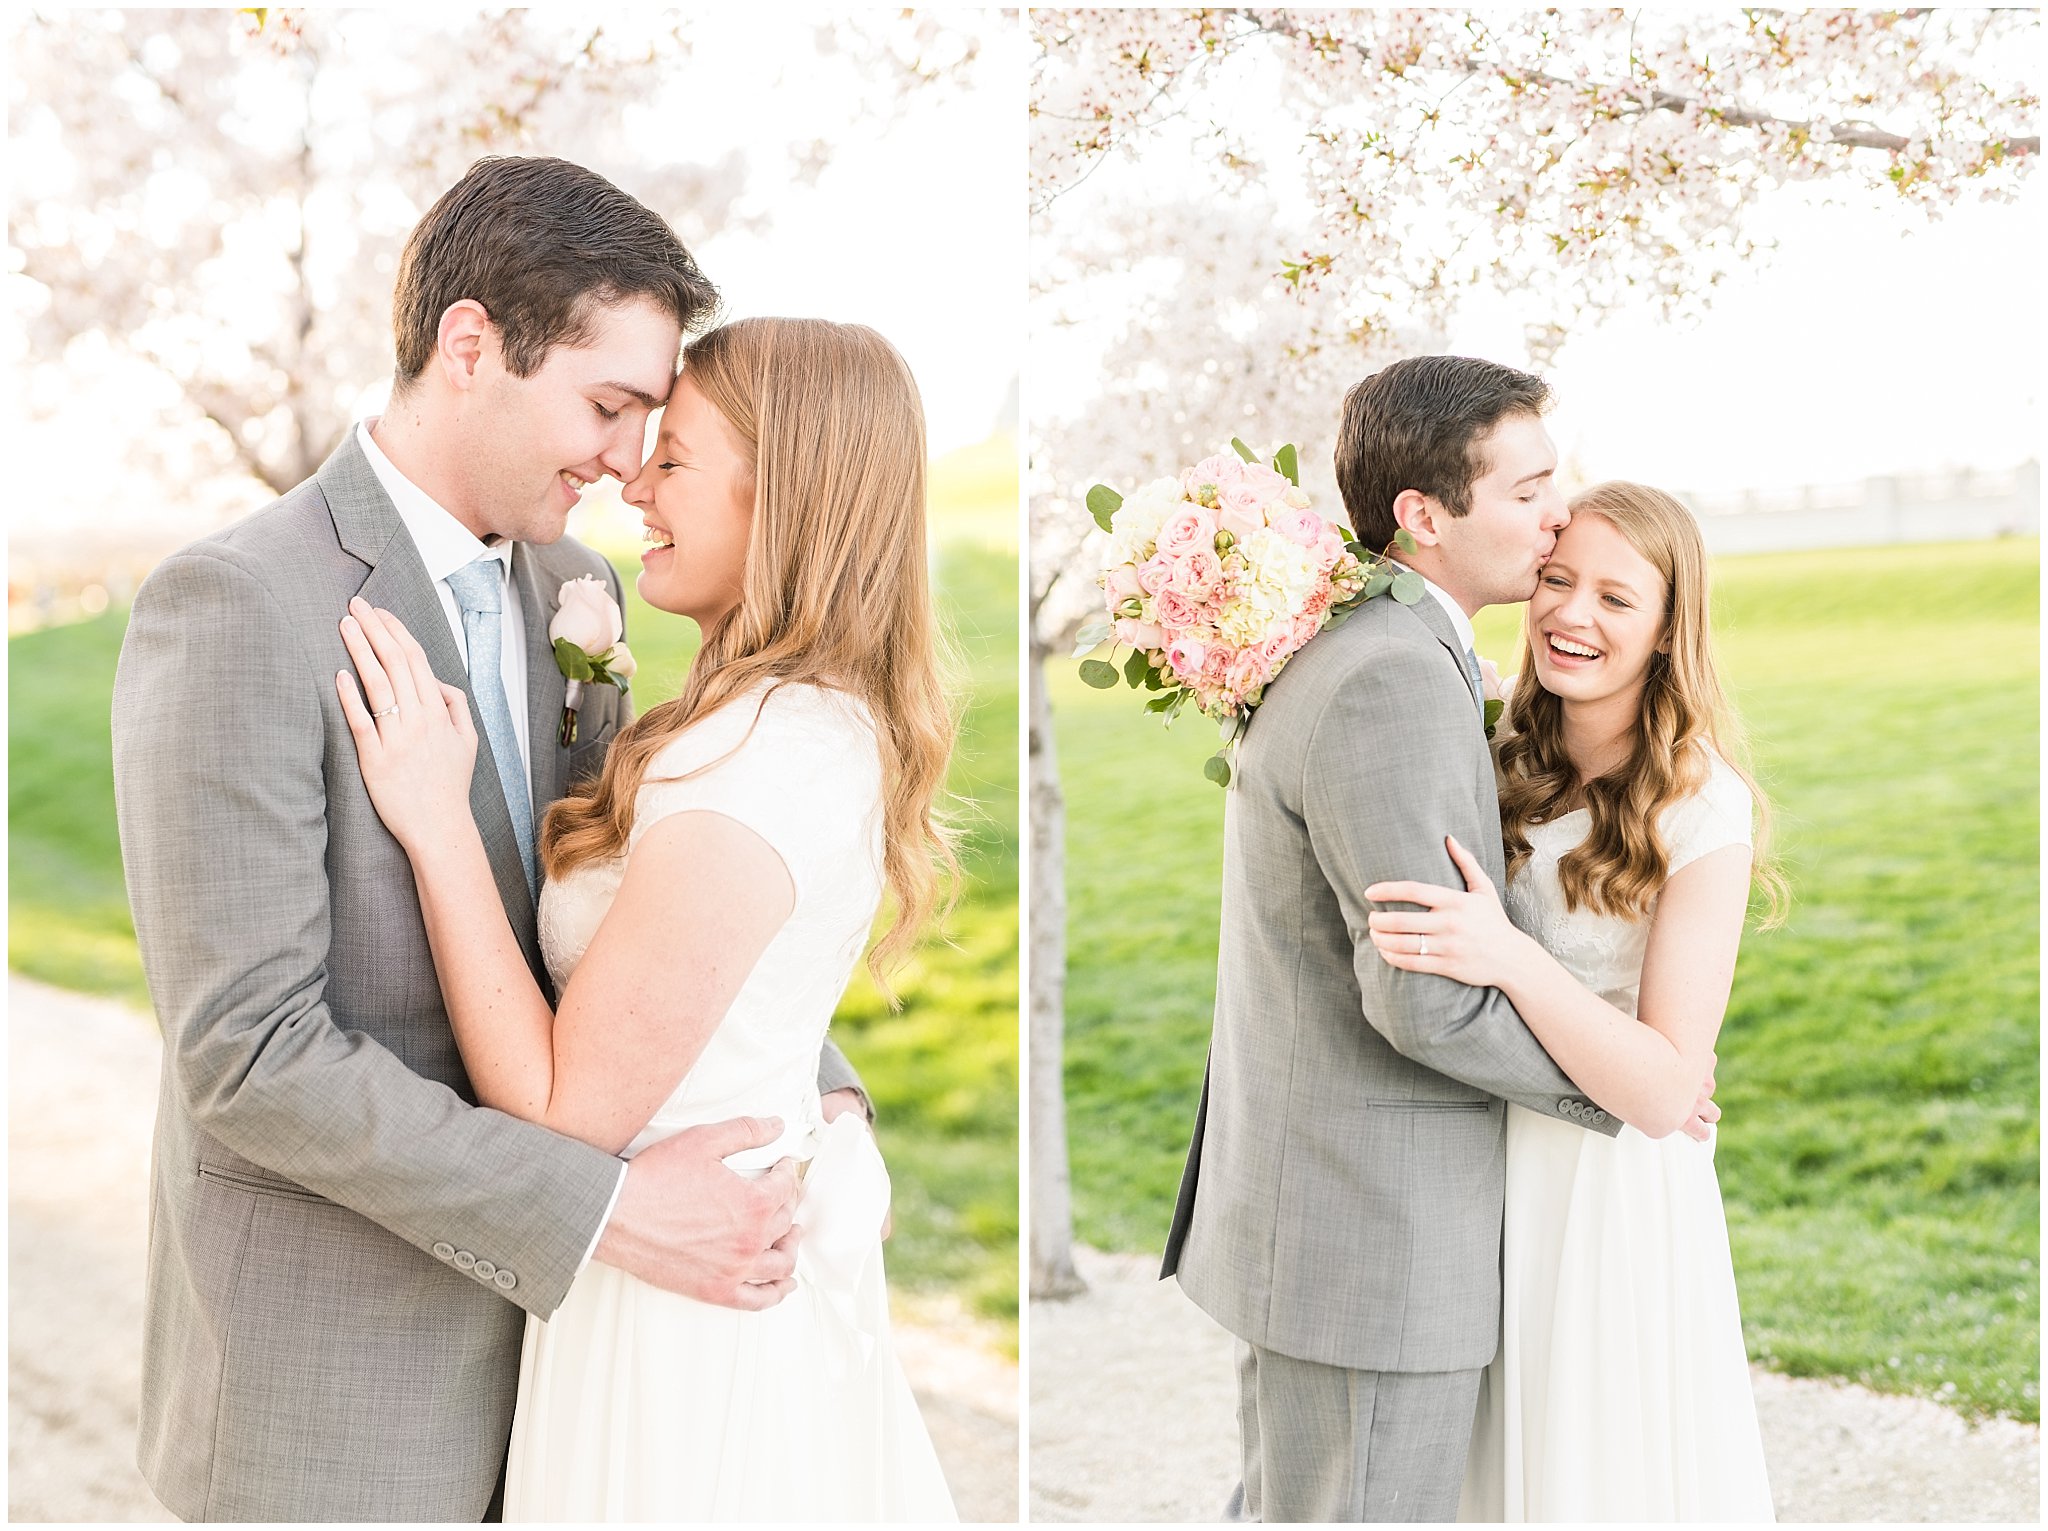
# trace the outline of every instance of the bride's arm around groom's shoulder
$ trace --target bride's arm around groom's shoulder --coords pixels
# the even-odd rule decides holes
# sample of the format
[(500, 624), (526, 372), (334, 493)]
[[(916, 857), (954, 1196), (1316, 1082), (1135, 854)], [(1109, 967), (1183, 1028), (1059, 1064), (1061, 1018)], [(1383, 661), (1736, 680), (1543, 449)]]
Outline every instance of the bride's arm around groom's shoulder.
[[(334, 625), (334, 593), (299, 572), (308, 556), (289, 519), (273, 514), (169, 558), (138, 592), (118, 670), (112, 717), (117, 804), (129, 892), (149, 987), (165, 1036), (166, 1101), (206, 1138), (264, 1170), (355, 1210), (417, 1247), (489, 1251), (502, 1295), (544, 1316), (558, 1304), (585, 1255), (620, 1178), (616, 1158), (493, 1112), (470, 1109), (451, 1086), (421, 1075), (392, 1049), (408, 1037), (431, 1053), (439, 1006), (401, 852), (372, 827), (358, 775), (331, 681), (346, 655), (317, 636)], [(337, 973), (364, 1014), (337, 1014)]]
[(1309, 840), (1334, 892), (1350, 939), (1363, 1019), (1404, 1056), (1489, 1094), (1611, 1134), (1620, 1124), (1599, 1113), (1542, 1049), (1500, 991), (1395, 969), (1382, 961), (1369, 936), (1366, 888), (1380, 881), (1411, 880), (1463, 887), (1443, 844), (1446, 833), (1481, 847), (1498, 875), (1498, 823), (1482, 726), (1458, 671), (1436, 644), (1389, 641), (1358, 645), (1354, 662), (1323, 672), (1315, 718), (1301, 761), (1300, 810)]

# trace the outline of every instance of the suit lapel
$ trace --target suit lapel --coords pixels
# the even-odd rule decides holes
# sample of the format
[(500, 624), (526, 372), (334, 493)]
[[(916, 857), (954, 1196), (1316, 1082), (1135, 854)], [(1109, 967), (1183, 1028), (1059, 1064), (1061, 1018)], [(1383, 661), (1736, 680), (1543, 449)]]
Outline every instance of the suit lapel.
[(1447, 653), (1456, 670), (1461, 688), (1469, 699), (1474, 699), (1469, 672), (1465, 663), (1465, 651), (1459, 640), (1448, 615), (1437, 600), (1425, 590), (1421, 597), (1409, 608), (1430, 631)]
[(525, 635), (529, 753), (536, 827), (547, 806), (562, 796), (568, 783), (568, 750), (557, 741), (566, 694), (566, 683), (556, 662), (547, 627), (554, 617), (561, 579), (548, 568), (545, 553), (528, 543), (515, 543), (512, 558), (512, 575), (519, 589)]
[[(374, 606), (392, 612), (422, 644), (437, 678), (469, 692), (469, 681), (437, 591), (412, 540), (351, 432), (317, 475), (345, 550), (372, 567), (358, 593)], [(470, 705), (479, 751), (470, 784), (469, 800), (503, 905), (530, 966), (542, 974), (535, 905), (527, 884), (508, 810), (480, 715), (472, 696)], [(553, 748), (552, 726), (547, 743)]]

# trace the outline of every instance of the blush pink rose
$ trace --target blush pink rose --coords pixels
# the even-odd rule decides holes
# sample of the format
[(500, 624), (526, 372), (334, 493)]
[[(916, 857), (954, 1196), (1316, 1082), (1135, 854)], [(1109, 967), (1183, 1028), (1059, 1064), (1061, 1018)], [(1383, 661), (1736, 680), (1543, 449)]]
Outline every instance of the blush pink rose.
[(1198, 462), (1184, 472), (1182, 482), (1185, 490), (1191, 497), (1205, 485), (1213, 486), (1220, 492), (1226, 485), (1237, 482), (1243, 462), (1232, 452), (1213, 455)]
[(1311, 510), (1299, 508), (1283, 507), (1275, 513), (1269, 523), (1276, 532), (1290, 542), (1307, 549), (1317, 549), (1327, 526), (1321, 517)]
[(1170, 631), (1184, 629), (1197, 625), (1202, 620), (1198, 604), (1176, 588), (1169, 586), (1159, 592), (1155, 600), (1155, 611), (1158, 623)]
[(1143, 589), (1138, 571), (1126, 563), (1107, 571), (1104, 586), (1109, 605), (1112, 609), (1127, 598), (1146, 593)]
[(1198, 549), (1179, 561), (1174, 570), (1172, 584), (1196, 600), (1207, 600), (1224, 578), (1221, 562), (1209, 549)]
[(1190, 509), (1175, 514), (1166, 521), (1158, 534), (1156, 550), (1159, 557), (1177, 559), (1200, 549), (1212, 549), (1216, 526), (1209, 515), (1198, 509)]
[(588, 655), (601, 656), (621, 639), (623, 624), (620, 609), (605, 586), (592, 576), (582, 576), (562, 584), (557, 597), (557, 610), (549, 625), (548, 634), (551, 643), (565, 638)]
[(1209, 651), (1197, 639), (1184, 635), (1174, 639), (1167, 647), (1166, 651), (1168, 664), (1182, 681), (1190, 681), (1200, 676)]
[(1115, 624), (1118, 641), (1138, 650), (1149, 651), (1163, 648), (1166, 642), (1166, 635), (1158, 625), (1125, 618)]
[(1148, 596), (1155, 596), (1168, 585), (1172, 577), (1174, 566), (1173, 561), (1162, 555), (1157, 555), (1136, 569), (1135, 576), (1139, 588)]
[(1266, 522), (1262, 508), (1255, 499), (1247, 508), (1237, 508), (1227, 503), (1220, 506), (1217, 517), (1219, 529), (1228, 532), (1241, 543), (1264, 527)]

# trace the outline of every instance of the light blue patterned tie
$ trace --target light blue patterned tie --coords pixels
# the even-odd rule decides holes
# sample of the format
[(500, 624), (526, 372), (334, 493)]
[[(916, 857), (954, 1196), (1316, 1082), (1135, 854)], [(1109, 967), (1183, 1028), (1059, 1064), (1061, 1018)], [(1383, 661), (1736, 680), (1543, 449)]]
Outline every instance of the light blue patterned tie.
[(504, 566), (496, 556), (485, 556), (447, 576), (463, 617), (471, 690), (498, 773), (530, 892), (537, 896), (530, 790), (503, 684), (501, 665)]
[(1485, 712), (1483, 676), (1476, 653), (1471, 647), (1464, 651), (1465, 666), (1476, 705), (1483, 717)]

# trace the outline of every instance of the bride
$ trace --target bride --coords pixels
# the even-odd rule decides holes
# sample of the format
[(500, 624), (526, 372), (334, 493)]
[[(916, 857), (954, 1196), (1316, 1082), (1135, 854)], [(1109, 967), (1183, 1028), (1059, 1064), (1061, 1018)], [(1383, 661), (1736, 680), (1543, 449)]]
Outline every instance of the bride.
[(890, 1195), (885, 1168), (857, 1112), (823, 1121), (815, 1081), (817, 1052), (887, 888), (897, 916), (869, 959), (878, 981), (915, 938), (954, 859), (933, 813), (953, 734), (939, 680), (926, 571), (923, 414), (900, 355), (873, 330), (815, 320), (752, 319), (714, 329), (689, 346), (652, 454), (625, 492), (649, 528), (638, 589), (652, 606), (696, 620), (705, 640), (682, 693), (619, 733), (598, 780), (549, 809), (542, 831), (541, 945), (561, 1004), (551, 1012), (507, 925), (467, 802), (477, 742), (464, 692), (436, 682), (421, 648), (392, 616), (356, 601), (342, 631), (362, 680), (337, 679), (376, 810), (410, 857), (451, 1022), (479, 1101), (627, 1156), (689, 1126), (741, 1116), (780, 1119), (780, 1141), (726, 1162), (754, 1176), (789, 1158), (804, 1165), (793, 1285), (746, 1312), (674, 1296), (604, 1263), (587, 1264), (552, 1320), (527, 1324), (504, 1494), (507, 1520), (952, 1520), (954, 1505), (890, 1342), (880, 1243)]
[(1711, 1073), (1752, 882), (1781, 906), (1783, 882), (1752, 850), (1751, 813), (1764, 799), (1740, 764), (1739, 737), (1714, 668), (1708, 626), (1707, 561), (1696, 522), (1680, 503), (1656, 489), (1616, 481), (1581, 493), (1527, 608), (1520, 684), (1511, 691), (1498, 759), (1508, 880), (1505, 909), (1475, 859), (1449, 841), (1469, 892), (1406, 882), (1373, 885), (1368, 898), (1425, 904), (1423, 911), (1372, 913), (1371, 938), (1388, 964), (1502, 990), (1549, 1054), (1587, 1093), (1630, 1125), (1613, 1139), (1508, 1104), (1502, 1345), (1483, 1377), (1460, 1515), (1478, 1521), (1675, 1520), (1769, 1521), (1773, 1514), (1711, 1147), (1677, 1132)]

